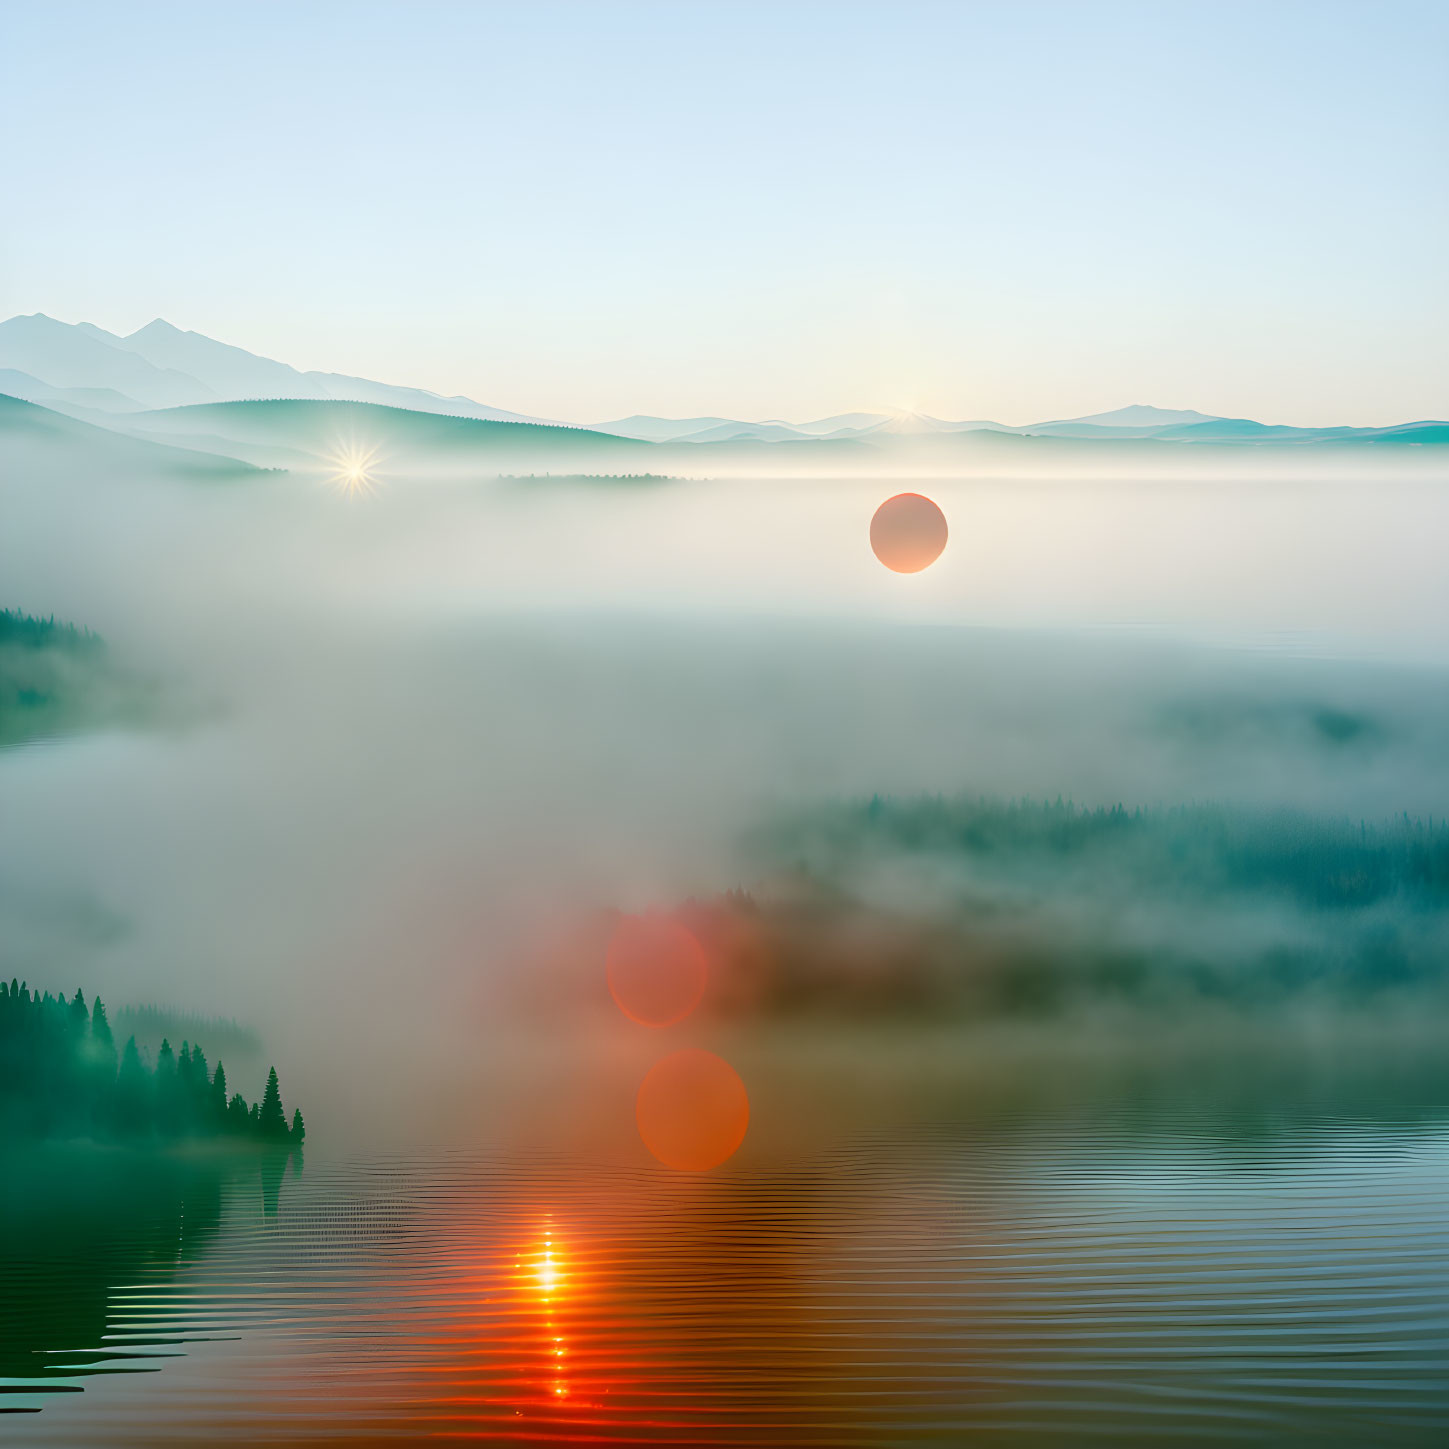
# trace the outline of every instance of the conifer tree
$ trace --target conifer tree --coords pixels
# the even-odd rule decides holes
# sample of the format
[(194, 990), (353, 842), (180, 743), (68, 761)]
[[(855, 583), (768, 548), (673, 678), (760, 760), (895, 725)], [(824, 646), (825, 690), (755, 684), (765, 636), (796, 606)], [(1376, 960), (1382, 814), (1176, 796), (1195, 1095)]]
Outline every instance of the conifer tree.
[(175, 1135), (184, 1128), (186, 1102), (174, 1054), (168, 1040), (163, 1038), (154, 1073), (155, 1124), (165, 1135)]
[(106, 1050), (114, 1051), (114, 1041), (104, 1004), (98, 996), (92, 1008), (91, 1019), (91, 1037)]
[(96, 1127), (109, 1127), (113, 1125), (117, 1064), (116, 1049), (103, 1001), (96, 996), (91, 1009), (89, 1038), (84, 1044), (84, 1062), (83, 1073), (90, 1105), (89, 1116)]
[(228, 1102), (226, 1078), (222, 1062), (218, 1060), (214, 1077), (210, 1086), (207, 1111), (213, 1127), (223, 1127), (226, 1123)]
[(269, 1072), (257, 1123), (260, 1135), (268, 1140), (286, 1140), (287, 1127), (276, 1070), (273, 1066)]
[(141, 1063), (134, 1034), (126, 1042), (116, 1085), (116, 1107), (117, 1125), (122, 1132), (134, 1135), (143, 1132), (149, 1124), (150, 1115), (149, 1088), (151, 1084)]
[(211, 1084), (209, 1067), (203, 1051), (199, 1044), (193, 1048), (191, 1085), (186, 1097), (186, 1113), (189, 1123), (195, 1128), (205, 1129), (212, 1119)]
[(294, 1110), (290, 1133), (291, 1141), (300, 1146), (305, 1137), (305, 1127), (302, 1114), (299, 1108)]

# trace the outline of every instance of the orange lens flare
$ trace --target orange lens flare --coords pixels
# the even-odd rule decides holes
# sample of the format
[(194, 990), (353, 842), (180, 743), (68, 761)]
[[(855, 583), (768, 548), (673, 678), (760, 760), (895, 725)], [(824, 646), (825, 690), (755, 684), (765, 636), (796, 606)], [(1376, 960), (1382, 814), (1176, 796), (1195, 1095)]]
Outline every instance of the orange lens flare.
[(917, 493), (902, 493), (887, 499), (876, 511), (870, 524), (870, 542), (875, 555), (885, 567), (899, 573), (918, 573), (934, 563), (946, 546), (948, 535), (947, 522), (941, 509), (930, 499)]
[(731, 1066), (721, 1058), (703, 1049), (687, 1048), (675, 1052), (655, 1064), (643, 1079), (636, 1101), (636, 1119), (641, 1138), (651, 1153), (666, 1166), (683, 1171), (707, 1171), (728, 1159), (743, 1142), (749, 1122), (749, 1102), (744, 1083)]
[(707, 977), (707, 962), (701, 945), (689, 930), (666, 915), (652, 913), (622, 918), (607, 950), (606, 967), (609, 989), (618, 1007), (633, 1021), (648, 1026), (659, 1027), (672, 1025), (690, 1014), (701, 1001)]

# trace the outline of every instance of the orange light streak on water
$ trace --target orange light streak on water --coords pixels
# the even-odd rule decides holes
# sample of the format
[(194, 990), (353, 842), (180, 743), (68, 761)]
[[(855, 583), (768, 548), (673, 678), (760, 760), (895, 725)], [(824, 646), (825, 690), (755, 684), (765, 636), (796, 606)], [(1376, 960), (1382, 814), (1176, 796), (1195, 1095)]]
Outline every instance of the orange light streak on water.
[(245, 1183), (226, 1199), (222, 1230), (202, 1257), (111, 1281), (101, 1364), (58, 1357), (43, 1408), (25, 1421), (26, 1444), (152, 1446), (158, 1443), (397, 1445), (443, 1437), (506, 1442), (847, 1445), (967, 1442), (1061, 1443), (1088, 1436), (1178, 1442), (1216, 1432), (1268, 1442), (1287, 1423), (1319, 1442), (1373, 1420), (1372, 1443), (1427, 1443), (1449, 1420), (1442, 1364), (1449, 1129), (1435, 1119), (1392, 1130), (1353, 1121), (1247, 1146), (1218, 1123), (1173, 1135), (1107, 1121), (1087, 1133), (1077, 1119), (1026, 1129), (900, 1134), (772, 1174), (731, 1168), (701, 1176), (563, 1162), (445, 1157), (332, 1166), (314, 1159), (268, 1217)]

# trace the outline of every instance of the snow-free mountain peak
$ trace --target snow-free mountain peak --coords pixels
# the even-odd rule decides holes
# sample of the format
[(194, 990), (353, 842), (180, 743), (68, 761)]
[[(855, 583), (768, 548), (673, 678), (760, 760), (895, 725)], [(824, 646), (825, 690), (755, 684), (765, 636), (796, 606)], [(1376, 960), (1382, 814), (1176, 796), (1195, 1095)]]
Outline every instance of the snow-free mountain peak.
[(477, 403), (463, 396), (443, 397), (433, 392), (332, 373), (306, 372), (157, 318), (127, 336), (116, 335), (89, 323), (66, 324), (38, 313), (0, 322), (0, 367), (33, 378), (32, 399), (88, 418), (143, 408), (166, 408), (204, 402), (288, 398), (369, 402), (417, 411), (504, 421), (537, 423), (547, 421)]

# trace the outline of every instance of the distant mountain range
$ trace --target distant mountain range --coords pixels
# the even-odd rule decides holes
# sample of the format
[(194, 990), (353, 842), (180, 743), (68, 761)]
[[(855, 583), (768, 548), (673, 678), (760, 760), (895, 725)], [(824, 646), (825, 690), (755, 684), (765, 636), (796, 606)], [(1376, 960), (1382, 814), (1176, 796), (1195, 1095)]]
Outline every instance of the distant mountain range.
[[(124, 338), (88, 323), (69, 324), (36, 313), (0, 322), (0, 392), (116, 431), (150, 433), (159, 423), (154, 412), (203, 404), (280, 399), (380, 404), (417, 413), (556, 428), (569, 426), (484, 405), (470, 399), (334, 373), (306, 372), (157, 319)], [(1111, 412), (1013, 427), (989, 420), (947, 421), (921, 414), (849, 413), (809, 422), (752, 421), (710, 416), (675, 419), (639, 415), (591, 425), (588, 431), (651, 444), (795, 444), (827, 441), (886, 444), (896, 439), (984, 433), (1091, 441), (1155, 440), (1174, 443), (1257, 444), (1366, 443), (1403, 444), (1449, 443), (1449, 423), (1429, 420), (1379, 428), (1296, 428), (1134, 404)], [(162, 431), (178, 428), (172, 417)]]
[(804, 439), (856, 439), (877, 436), (918, 436), (983, 431), (1028, 435), (1089, 437), (1105, 433), (1121, 438), (1152, 436), (1166, 428), (1219, 420), (1197, 412), (1165, 410), (1137, 405), (1090, 417), (1014, 427), (989, 420), (947, 421), (917, 413), (851, 413), (805, 423), (792, 423), (776, 419), (754, 422), (712, 417), (669, 419), (640, 415), (591, 425), (594, 430), (650, 441), (710, 443), (748, 439), (775, 442)]
[(988, 420), (948, 421), (917, 413), (895, 414), (855, 413), (809, 423), (753, 422), (715, 418), (666, 419), (642, 415), (592, 425), (595, 431), (648, 441), (697, 444), (742, 441), (779, 442), (833, 440), (883, 441), (895, 437), (918, 437), (987, 432), (1017, 436), (1073, 439), (1083, 441), (1124, 441), (1150, 439), (1180, 443), (1296, 443), (1372, 441), (1397, 442), (1449, 442), (1449, 423), (1434, 421), (1416, 422), (1381, 428), (1301, 428), (1263, 424), (1252, 420), (1221, 418), (1191, 410), (1168, 410), (1139, 404), (1075, 419), (1055, 420), (1015, 427)]
[(87, 323), (66, 324), (41, 314), (13, 317), (0, 324), (0, 392), (104, 423), (96, 414), (116, 414), (202, 403), (281, 398), (370, 402), (417, 411), (510, 422), (545, 422), (477, 403), (465, 397), (444, 397), (426, 390), (390, 385), (340, 374), (299, 371), (291, 366), (174, 326), (159, 318), (124, 338)]

